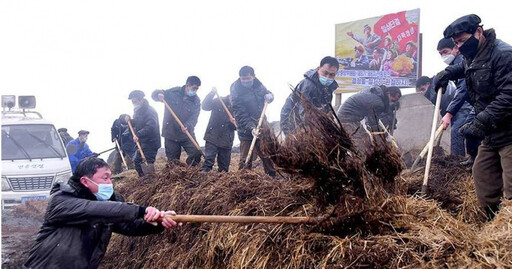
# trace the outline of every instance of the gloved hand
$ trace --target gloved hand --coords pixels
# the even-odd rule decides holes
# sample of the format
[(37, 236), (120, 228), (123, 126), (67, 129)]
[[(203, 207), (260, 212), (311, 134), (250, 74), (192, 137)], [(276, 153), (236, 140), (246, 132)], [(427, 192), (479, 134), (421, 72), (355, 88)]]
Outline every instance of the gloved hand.
[(459, 132), (459, 133), (465, 137), (469, 136), (475, 138), (483, 139), (485, 136), (487, 132), (487, 128), (481, 121), (476, 118), (471, 122), (467, 123), (460, 127)]
[(253, 128), (251, 131), (251, 132), (254, 137), (258, 137), (259, 135), (259, 130), (258, 132), (256, 128)]
[(274, 97), (273, 94), (269, 93), (268, 93), (264, 95), (264, 98), (267, 103), (271, 103), (272, 102)]
[(434, 90), (437, 92), (440, 89), (438, 88), (442, 88), (442, 93), (444, 94), (446, 90), (446, 88), (448, 84), (451, 79), (451, 72), (447, 71), (448, 70), (443, 70), (436, 75), (435, 80)]
[(398, 101), (394, 102), (390, 102), (390, 107), (391, 111), (399, 110), (400, 106), (400, 102)]

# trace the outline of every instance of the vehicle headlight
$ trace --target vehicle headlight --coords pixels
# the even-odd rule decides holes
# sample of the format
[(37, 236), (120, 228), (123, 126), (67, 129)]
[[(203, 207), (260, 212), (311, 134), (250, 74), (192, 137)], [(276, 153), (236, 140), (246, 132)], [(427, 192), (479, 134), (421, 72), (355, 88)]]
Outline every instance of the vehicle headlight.
[(6, 177), (4, 176), (2, 176), (2, 180), (1, 184), (2, 188), (2, 191), (8, 191), (12, 190), (8, 182)]
[(54, 183), (66, 183), (72, 175), (70, 171), (67, 172), (63, 173), (61, 173), (56, 175)]

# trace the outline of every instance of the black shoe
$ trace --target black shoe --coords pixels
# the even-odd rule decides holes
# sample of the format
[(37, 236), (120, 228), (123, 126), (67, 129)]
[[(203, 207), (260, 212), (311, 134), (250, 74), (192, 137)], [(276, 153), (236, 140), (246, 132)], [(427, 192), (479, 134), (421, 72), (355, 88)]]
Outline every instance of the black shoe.
[(474, 159), (475, 158), (471, 157), (469, 159), (460, 163), (460, 165), (465, 166), (469, 166), (471, 167), (474, 163)]

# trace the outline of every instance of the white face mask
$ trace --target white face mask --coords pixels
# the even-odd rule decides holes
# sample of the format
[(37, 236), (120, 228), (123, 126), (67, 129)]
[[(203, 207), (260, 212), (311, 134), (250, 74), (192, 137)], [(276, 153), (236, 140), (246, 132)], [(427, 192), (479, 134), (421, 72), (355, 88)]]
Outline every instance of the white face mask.
[(442, 56), (443, 62), (447, 64), (448, 65), (450, 65), (453, 61), (455, 58), (455, 56), (451, 54), (446, 54), (448, 55)]

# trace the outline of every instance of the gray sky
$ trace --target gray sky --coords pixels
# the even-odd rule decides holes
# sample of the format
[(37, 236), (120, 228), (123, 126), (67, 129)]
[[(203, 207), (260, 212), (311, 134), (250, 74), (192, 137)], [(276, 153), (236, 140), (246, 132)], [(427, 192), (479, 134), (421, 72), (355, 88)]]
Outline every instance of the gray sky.
[[(133, 115), (133, 107), (127, 98), (130, 91), (139, 89), (150, 95), (153, 90), (183, 85), (188, 75), (198, 75), (203, 82), (198, 94), (202, 99), (215, 85), (221, 95), (228, 95), (230, 83), (236, 80), (241, 66), (250, 65), (255, 68), (256, 75), (275, 96), (275, 100), (269, 107), (267, 115), (270, 121), (279, 120), (279, 112), (290, 91), (287, 84), (297, 84), (308, 69), (317, 67), (322, 57), (334, 54), (335, 24), (413, 9), (420, 8), (420, 31), (423, 35), (423, 74), (431, 76), (445, 67), (435, 49), (445, 27), (458, 17), (474, 12), (482, 18), (484, 29), (495, 28), (499, 39), (512, 43), (512, 33), (509, 28), (510, 11), (497, 1), (340, 1), (291, 1), (264, 0), (256, 1), (164, 1), (96, 0), (82, 1), (0, 0), (0, 90), (2, 94), (35, 95), (37, 99), (37, 110), (58, 127), (66, 127), (74, 138), (79, 129), (90, 130), (88, 143), (93, 151), (98, 152), (111, 147), (110, 130), (113, 120), (123, 113)], [(204, 145), (203, 137), (210, 114), (202, 110), (195, 130), (199, 144)], [(164, 109), (163, 105), (150, 100), (150, 104), (158, 111), (161, 123)]]

